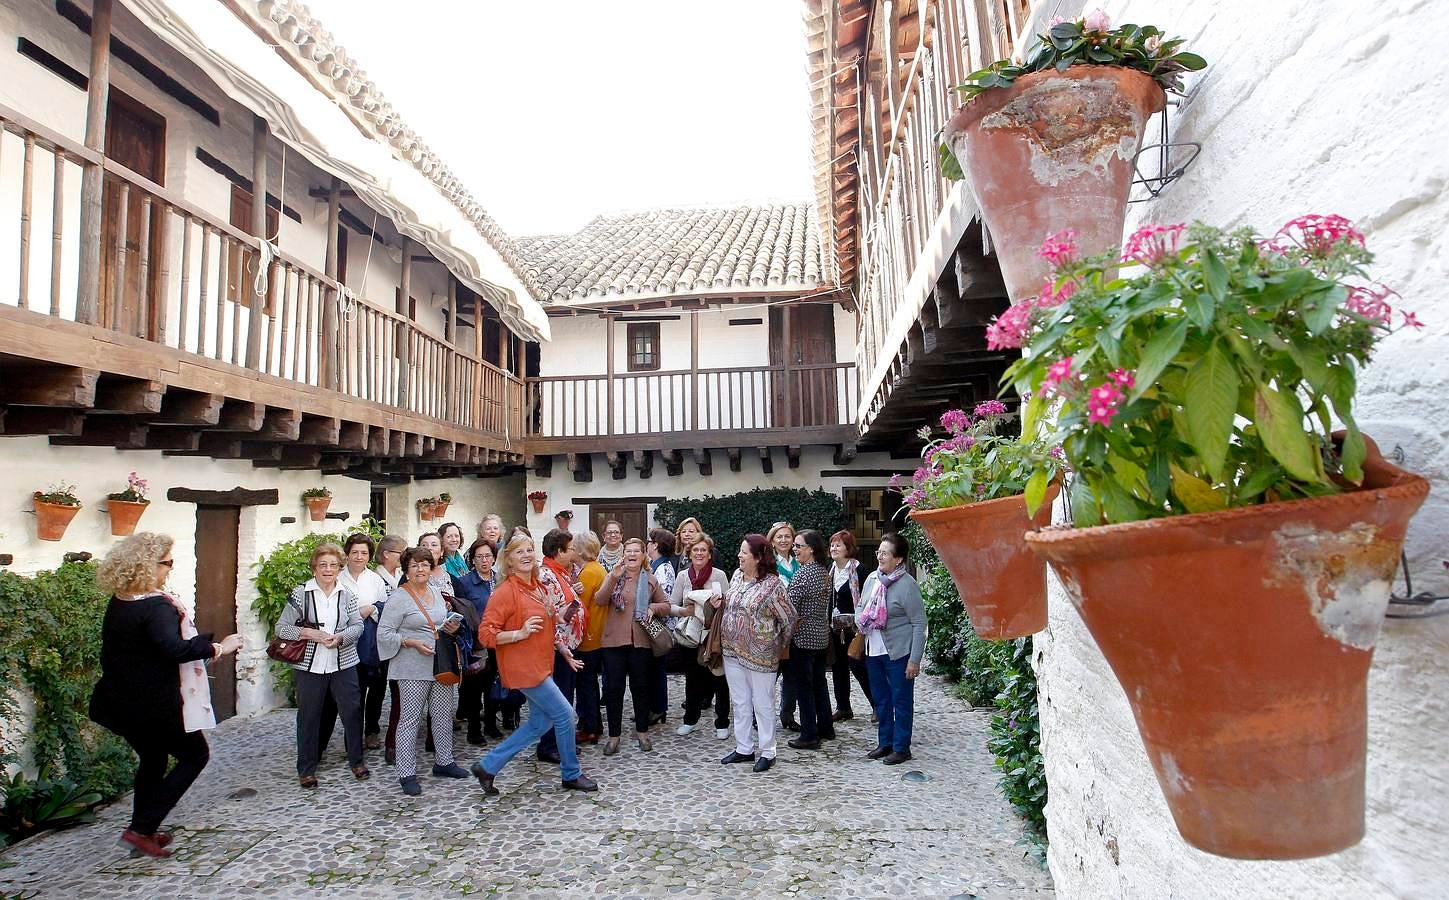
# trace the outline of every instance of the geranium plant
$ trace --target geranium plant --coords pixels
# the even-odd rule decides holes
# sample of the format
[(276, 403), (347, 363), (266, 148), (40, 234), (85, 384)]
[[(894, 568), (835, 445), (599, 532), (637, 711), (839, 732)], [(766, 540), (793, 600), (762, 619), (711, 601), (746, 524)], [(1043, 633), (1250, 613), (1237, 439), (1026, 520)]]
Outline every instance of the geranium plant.
[(1120, 522), (1331, 494), (1361, 481), (1366, 449), (1352, 410), (1358, 370), (1369, 361), (1376, 343), (1398, 326), (1421, 327), (1414, 314), (1391, 309), (1392, 291), (1368, 277), (1369, 254), (1362, 234), (1340, 215), (1308, 215), (1292, 220), (1266, 240), (1247, 228), (1231, 232), (1201, 224), (1141, 227), (1120, 253), (1078, 259), (1071, 232), (1051, 236), (1040, 250), (1056, 270), (1037, 298), (1009, 309), (988, 327), (988, 344), (994, 348), (1023, 347), (1024, 355), (1004, 376), (1025, 397), (1024, 429), (1051, 418), (1049, 441), (1060, 444), (1077, 476), (1072, 493), (1073, 519), (1079, 525)]
[[(1083, 17), (1072, 20), (1053, 18), (1046, 34), (1038, 34), (1023, 57), (998, 61), (969, 75), (957, 89), (968, 101), (987, 90), (1010, 87), (1022, 75), (1049, 70), (1064, 71), (1075, 65), (1103, 65), (1135, 69), (1149, 76), (1166, 91), (1182, 93), (1182, 72), (1202, 70), (1207, 62), (1199, 55), (1181, 50), (1184, 39), (1166, 38), (1164, 32), (1155, 26), (1126, 24), (1113, 28), (1107, 15), (1098, 9)], [(954, 181), (964, 177), (958, 161), (948, 146), (943, 143), (938, 147), (943, 174)]]
[(63, 506), (80, 507), (82, 504), (76, 493), (76, 485), (62, 481), (48, 486), (45, 491), (34, 491), (34, 499), (43, 502)]
[(149, 488), (148, 481), (139, 477), (137, 472), (133, 471), (128, 476), (126, 489), (122, 491), (108, 494), (106, 499), (118, 501), (147, 504), (151, 501), (145, 496)]
[(303, 500), (314, 498), (329, 498), (332, 496), (330, 490), (324, 487), (315, 487), (306, 489), (302, 493)]
[(929, 441), (923, 453), (923, 465), (914, 472), (908, 487), (903, 487), (900, 475), (893, 476), (890, 487), (903, 493), (905, 505), (913, 509), (937, 509), (1025, 494), (1033, 507), (1041, 500), (1058, 468), (1060, 451), (1053, 451), (1032, 432), (1025, 432), (1027, 438), (1002, 432), (1004, 426), (1014, 418), (1000, 400), (978, 402), (970, 414), (958, 408), (945, 412), (939, 422), (946, 435), (931, 441), (931, 427), (923, 427), (919, 437)]
[(528, 492), (527, 497), (530, 501), (541, 501), (546, 499), (548, 495), (545, 491), (539, 490)]

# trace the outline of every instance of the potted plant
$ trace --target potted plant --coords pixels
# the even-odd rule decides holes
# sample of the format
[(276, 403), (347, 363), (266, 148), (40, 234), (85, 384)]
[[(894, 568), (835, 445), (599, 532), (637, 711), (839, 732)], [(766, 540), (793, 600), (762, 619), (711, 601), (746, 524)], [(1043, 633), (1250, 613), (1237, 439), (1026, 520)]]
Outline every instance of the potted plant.
[(1137, 154), (1148, 118), (1165, 107), (1165, 91), (1181, 92), (1182, 73), (1205, 67), (1202, 57), (1181, 51), (1182, 39), (1167, 40), (1157, 27), (1129, 25), (1114, 28), (1099, 9), (1079, 20), (1057, 20), (1027, 48), (1024, 60), (1002, 60), (971, 74), (959, 88), (968, 101), (946, 125), (940, 153), (944, 175), (954, 178), (969, 177), (969, 185), (991, 235), (1010, 300), (1016, 303), (1036, 293), (1051, 266), (1033, 253), (1045, 235), (1071, 228), (1088, 254), (1100, 253), (1119, 243)]
[(548, 495), (545, 491), (536, 490), (528, 493), (527, 498), (530, 502), (535, 513), (540, 514), (544, 512), (546, 500)]
[(436, 509), (438, 502), (437, 498), (429, 497), (427, 498), (421, 498), (416, 501), (417, 505), (419, 518), (423, 521), (432, 521), (436, 516)]
[(1181, 835), (1197, 848), (1236, 858), (1302, 858), (1343, 850), (1363, 837), (1367, 673), (1409, 520), (1428, 493), (1426, 480), (1386, 463), (1359, 431), (1353, 412), (1358, 372), (1394, 325), (1420, 327), (1414, 314), (1390, 309), (1391, 290), (1368, 279), (1365, 238), (1340, 216), (1295, 218), (1266, 241), (1245, 228), (1231, 233), (1202, 225), (1145, 226), (1130, 237), (1121, 256), (1062, 254), (1048, 296), (1009, 310), (991, 326), (994, 343), (1026, 351), (1005, 376), (1030, 397), (1023, 419), (1054, 417), (1048, 439), (1061, 444), (1074, 475), (1069, 504), (1075, 525), (1026, 534), (1027, 544), (1051, 563), (1125, 691)]
[[(970, 414), (958, 409), (945, 412), (939, 421), (947, 436), (930, 442), (903, 498), (913, 520), (920, 524), (950, 573), (968, 611), (973, 630), (983, 639), (996, 640), (1020, 637), (1042, 630), (1047, 624), (1045, 564), (1028, 549), (1022, 538), (1024, 532), (1050, 524), (1051, 503), (1060, 488), (1055, 479), (1059, 450), (1053, 452), (1033, 435), (1024, 438), (998, 433), (1010, 416), (1001, 400), (979, 402)], [(900, 476), (892, 477), (892, 487), (900, 490)], [(1034, 517), (1027, 515), (1028, 503), (1037, 509)], [(930, 429), (925, 427), (920, 437), (929, 439)]]
[(443, 519), (451, 502), (451, 495), (446, 492), (441, 492), (435, 500), (434, 503), (433, 515), (435, 519)]
[(319, 522), (324, 521), (332, 498), (330, 490), (324, 487), (315, 487), (304, 490), (302, 498), (308, 509), (310, 521)]
[(109, 516), (111, 523), (111, 532), (113, 536), (125, 536), (133, 534), (139, 519), (151, 501), (147, 498), (148, 482), (134, 471), (129, 474), (125, 491), (107, 494)]
[(70, 523), (83, 506), (75, 493), (75, 485), (63, 482), (49, 486), (45, 491), (34, 491), (33, 496), (33, 505), (37, 520), (37, 536), (40, 541), (59, 541)]

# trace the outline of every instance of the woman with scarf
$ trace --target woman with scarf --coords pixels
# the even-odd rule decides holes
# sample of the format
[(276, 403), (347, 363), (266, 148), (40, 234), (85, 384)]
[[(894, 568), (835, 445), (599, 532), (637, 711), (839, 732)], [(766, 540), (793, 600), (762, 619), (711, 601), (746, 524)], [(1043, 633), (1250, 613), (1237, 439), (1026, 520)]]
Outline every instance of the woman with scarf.
[[(470, 745), (484, 745), (486, 741), (483, 731), (483, 720), (485, 716), (496, 730), (496, 704), (489, 707), (490, 701), (485, 699), (498, 673), (490, 651), (478, 644), (473, 644), (468, 659), (483, 662), (482, 668), (476, 671), (469, 671), (472, 665), (465, 669), (459, 689), (459, 714), (468, 722), (467, 740)], [(470, 637), (476, 634), (476, 627), (481, 621), (496, 583), (493, 570), (496, 556), (494, 545), (481, 538), (471, 544), (465, 555), (472, 567), (463, 575), (451, 577), (455, 593), (455, 603), (466, 603), (476, 616), (468, 623), (472, 626)], [(463, 636), (460, 630), (460, 647), (463, 643)]]
[(874, 708), (867, 666), (865, 658), (855, 659), (848, 655), (849, 646), (856, 633), (855, 615), (860, 598), (859, 562), (855, 557), (856, 545), (852, 532), (842, 529), (830, 537), (829, 553), (832, 563), (830, 570), (834, 595), (832, 614), (831, 642), (834, 655), (832, 674), (836, 706), (833, 721), (837, 722), (852, 719), (854, 715), (850, 699), (850, 679), (853, 674), (870, 706)]
[(468, 557), (463, 553), (464, 533), (460, 525), (448, 521), (437, 530), (441, 542), (443, 555), (442, 560), (443, 569), (450, 578), (457, 578), (467, 573), (470, 563)]
[(428, 583), (441, 594), (446, 597), (452, 597), (454, 590), (451, 577), (444, 565), (444, 548), (440, 535), (436, 532), (426, 532), (419, 536), (416, 547), (428, 551), (434, 561), (434, 566)]
[(493, 781), (510, 760), (550, 730), (556, 738), (563, 788), (590, 792), (598, 790), (595, 782), (583, 774), (576, 753), (573, 710), (552, 678), (556, 655), (561, 655), (573, 671), (581, 667), (559, 635), (571, 630), (571, 623), (559, 620), (557, 606), (535, 570), (535, 549), (531, 537), (516, 536), (510, 540), (499, 563), (502, 581), (491, 597), (477, 636), (483, 645), (496, 650), (503, 685), (523, 692), (529, 705), (529, 716), (510, 736), (470, 769), (487, 796), (499, 793)]
[[(374, 541), (366, 534), (360, 532), (349, 535), (343, 546), (347, 564), (338, 575), (338, 582), (356, 598), (363, 623), (364, 635), (371, 637), (358, 643), (359, 662), (357, 669), (363, 715), (364, 750), (376, 750), (381, 746), (380, 717), (384, 694), (387, 690), (386, 667), (376, 653), (375, 630), (390, 589), (382, 576), (368, 566), (374, 557)], [(336, 707), (323, 712), (323, 732), (330, 738)], [(325, 751), (326, 741), (320, 741), (320, 745)]]
[[(555, 653), (553, 679), (564, 699), (572, 706), (575, 698), (577, 670), (583, 667), (582, 661), (575, 662), (574, 651), (579, 647), (586, 633), (587, 616), (575, 589), (572, 572), (579, 560), (575, 547), (576, 539), (570, 532), (553, 528), (543, 539), (543, 564), (539, 571), (539, 579), (557, 624), (556, 644), (560, 649)], [(557, 764), (561, 761), (555, 732), (549, 731), (542, 735), (537, 752), (538, 760)]]
[[(739, 566), (730, 584), (720, 625), (723, 662), (733, 708), (736, 749), (720, 761), (724, 764), (754, 761), (754, 772), (766, 772), (773, 766), (776, 756), (775, 715), (775, 686), (781, 651), (789, 639), (795, 617), (786, 595), (784, 582), (771, 565), (771, 547), (764, 535), (750, 534), (743, 539), (737, 554)], [(758, 730), (759, 759), (755, 755), (755, 732)]]
[(872, 759), (882, 759), (886, 765), (896, 765), (913, 758), (910, 749), (913, 722), (914, 686), (925, 647), (927, 626), (925, 609), (917, 581), (904, 570), (910, 547), (898, 533), (889, 532), (882, 536), (877, 555), (878, 568), (866, 580), (856, 618), (858, 627), (865, 637), (865, 649), (878, 719), (878, 746), (867, 755)]
[(621, 522), (610, 520), (605, 523), (602, 535), (602, 545), (599, 552), (598, 561), (606, 572), (612, 572), (623, 560), (623, 543), (624, 539)]
[[(800, 565), (793, 556), (795, 530), (790, 523), (781, 521), (774, 524), (765, 538), (772, 549), (776, 572), (787, 588)], [(780, 724), (784, 729), (798, 733), (802, 728), (795, 718), (797, 706), (797, 700), (794, 680), (786, 675), (782, 666), (781, 680)]]
[[(663, 528), (655, 528), (650, 531), (646, 549), (646, 556), (651, 572), (670, 601), (679, 567), (675, 555), (675, 534)], [(667, 659), (677, 651), (672, 648), (669, 654), (651, 657), (649, 681), (650, 687), (650, 723), (662, 725), (667, 720), (668, 702)], [(666, 621), (666, 627), (673, 627), (674, 623), (672, 619)]]
[(504, 530), (503, 519), (497, 514), (491, 513), (484, 516), (477, 526), (477, 537), (487, 542), (496, 548), (500, 546), (499, 542), (503, 539)]
[[(709, 535), (697, 531), (694, 542), (684, 547), (687, 566), (678, 573), (672, 596), (672, 613), (679, 618), (694, 617), (706, 628), (714, 608), (710, 600), (722, 597), (728, 591), (729, 583), (723, 572), (712, 564), (715, 546)], [(680, 647), (685, 653), (686, 697), (683, 723), (675, 732), (683, 737), (696, 730), (702, 711), (714, 701), (714, 726), (717, 739), (728, 738), (729, 696), (727, 681), (723, 675), (716, 675), (700, 661), (698, 648)]]
[[(172, 834), (159, 830), (162, 823), (209, 761), (209, 749), (203, 731), (216, 727), (205, 664), (242, 647), (242, 637), (234, 633), (215, 643), (210, 634), (198, 634), (190, 609), (162, 589), (173, 568), (172, 537), (143, 531), (125, 538), (109, 552), (96, 571), (97, 586), (111, 593), (101, 628), (100, 676), (90, 700), (89, 713), (91, 720), (121, 736), (137, 753), (132, 816), (120, 839), (148, 856), (169, 857)], [(177, 760), (168, 773), (171, 758)]]
[(594, 612), (605, 615), (602, 637), (608, 737), (603, 751), (606, 756), (619, 752), (622, 723), (623, 699), (626, 680), (633, 703), (636, 741), (641, 751), (650, 752), (653, 748), (649, 733), (650, 721), (648, 680), (653, 656), (652, 643), (643, 623), (670, 614), (670, 602), (659, 583), (644, 565), (644, 541), (633, 537), (623, 544), (624, 559), (607, 577), (594, 596)]
[(795, 535), (793, 549), (799, 566), (787, 589), (787, 595), (796, 618), (786, 676), (793, 681), (802, 721), (800, 738), (790, 740), (787, 745), (796, 750), (819, 750), (822, 741), (835, 739), (826, 675), (826, 653), (829, 642), (830, 608), (833, 595), (829, 575), (823, 563), (827, 557), (824, 541), (817, 530), (805, 529)]

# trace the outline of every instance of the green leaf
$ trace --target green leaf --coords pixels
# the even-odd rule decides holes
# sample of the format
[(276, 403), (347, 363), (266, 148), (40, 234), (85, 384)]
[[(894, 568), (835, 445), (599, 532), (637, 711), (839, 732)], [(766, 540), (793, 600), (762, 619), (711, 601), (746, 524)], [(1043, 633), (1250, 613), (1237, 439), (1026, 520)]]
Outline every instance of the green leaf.
[(1043, 394), (1039, 390), (1029, 399), (1022, 412), (1021, 434), (1025, 438), (1034, 437), (1038, 431), (1040, 418), (1046, 409), (1046, 400)]
[(1178, 353), (1184, 342), (1190, 322), (1184, 318), (1179, 320), (1169, 328), (1157, 332), (1146, 344), (1135, 375), (1135, 386), (1129, 396), (1129, 400), (1135, 400), (1155, 384), (1157, 378)]
[(1085, 478), (1078, 477), (1074, 479), (1070, 494), (1072, 518), (1073, 523), (1078, 527), (1087, 527), (1101, 524), (1103, 516), (1094, 494)]
[(1182, 52), (1173, 56), (1171, 60), (1189, 71), (1198, 71), (1204, 68), (1207, 64), (1205, 59), (1197, 54), (1189, 52)]
[(1236, 497), (1240, 504), (1256, 497), (1264, 492), (1283, 477), (1284, 473), (1280, 467), (1270, 462), (1253, 469), (1242, 481), (1237, 488)]
[(1226, 495), (1198, 477), (1185, 471), (1174, 464), (1171, 468), (1173, 491), (1186, 508), (1192, 513), (1212, 512), (1227, 508), (1227, 499)]
[(1304, 414), (1296, 395), (1279, 391), (1261, 382), (1255, 386), (1255, 425), (1265, 447), (1275, 460), (1280, 463), (1290, 476), (1310, 482), (1319, 481), (1313, 447), (1304, 428)]
[(965, 176), (959, 161), (952, 150), (945, 142), (938, 144), (938, 161), (943, 177), (953, 181), (963, 180)]
[(1216, 252), (1211, 249), (1205, 249), (1202, 254), (1202, 262), (1205, 281), (1209, 291), (1215, 301), (1221, 303), (1226, 296), (1229, 279), (1228, 272)]
[(1113, 478), (1108, 477), (1098, 479), (1099, 497), (1108, 523), (1117, 523), (1135, 521), (1142, 518), (1137, 501)]
[(1211, 294), (1197, 291), (1187, 291), (1182, 298), (1183, 308), (1193, 323), (1203, 330), (1211, 326), (1216, 310), (1216, 302)]
[(1049, 483), (1049, 476), (1047, 471), (1038, 468), (1033, 474), (1027, 483), (1024, 493), (1024, 498), (1029, 516), (1034, 516), (1044, 499)]
[(1189, 371), (1186, 377), (1183, 406), (1188, 425), (1188, 440), (1216, 481), (1225, 480), (1224, 468), (1232, 433), (1240, 380), (1231, 361), (1216, 343)]
[(1310, 334), (1317, 336), (1323, 333), (1333, 322), (1335, 316), (1347, 296), (1347, 290), (1338, 284), (1330, 284), (1319, 290), (1313, 292), (1306, 297), (1304, 320), (1308, 326)]
[(1344, 418), (1345, 433), (1340, 452), (1340, 460), (1344, 478), (1354, 484), (1360, 484), (1363, 479), (1362, 465), (1366, 457), (1366, 443), (1355, 422), (1350, 418)]

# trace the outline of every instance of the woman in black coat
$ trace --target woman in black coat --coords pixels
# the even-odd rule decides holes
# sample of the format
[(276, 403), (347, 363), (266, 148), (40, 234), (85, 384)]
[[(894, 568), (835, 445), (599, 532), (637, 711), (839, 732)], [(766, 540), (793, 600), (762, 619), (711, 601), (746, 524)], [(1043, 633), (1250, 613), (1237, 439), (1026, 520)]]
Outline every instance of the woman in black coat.
[[(159, 830), (162, 822), (198, 776), (209, 760), (209, 749), (201, 729), (215, 726), (204, 671), (196, 681), (195, 661), (210, 661), (241, 648), (243, 639), (236, 633), (214, 643), (209, 634), (196, 634), (183, 607), (161, 589), (174, 566), (170, 536), (142, 532), (126, 538), (112, 550), (98, 568), (97, 583), (112, 595), (102, 623), (101, 676), (90, 700), (90, 718), (125, 739), (138, 755), (131, 822), (120, 838), (141, 852), (156, 857), (169, 856), (170, 834)], [(192, 667), (183, 688), (183, 665)], [(177, 762), (168, 774), (167, 765), (173, 756)]]

